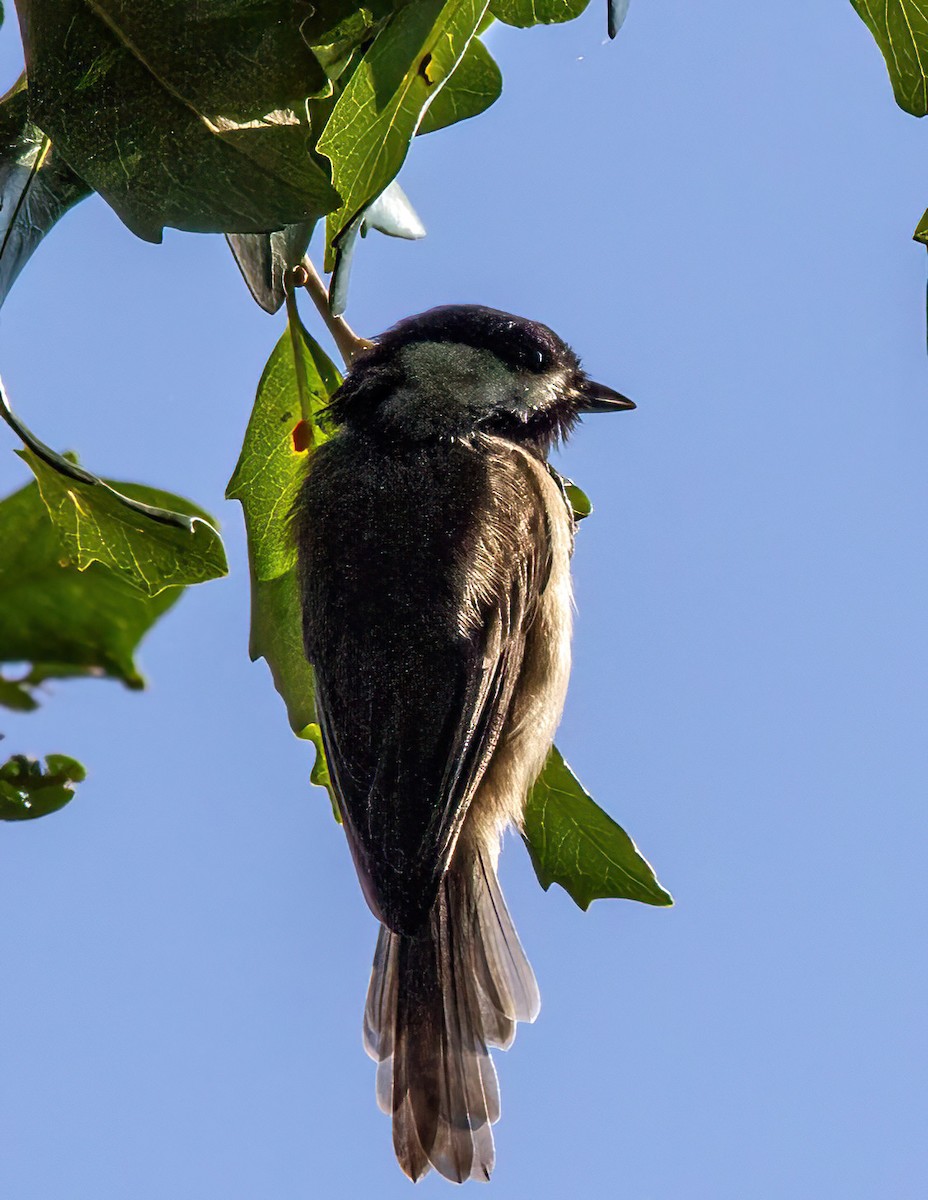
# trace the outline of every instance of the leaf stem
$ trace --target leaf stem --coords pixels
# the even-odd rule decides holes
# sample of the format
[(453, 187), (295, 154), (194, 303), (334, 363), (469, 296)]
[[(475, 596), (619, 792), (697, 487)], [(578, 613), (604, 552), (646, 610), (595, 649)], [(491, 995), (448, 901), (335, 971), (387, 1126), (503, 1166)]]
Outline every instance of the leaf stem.
[[(328, 289), (307, 255), (294, 273), (296, 282), (305, 288), (331, 335), (347, 367), (350, 367), (355, 358), (361, 353), (372, 346), (372, 342), (354, 333), (342, 317), (333, 315), (330, 309)], [(305, 273), (305, 278), (300, 278), (301, 273)]]

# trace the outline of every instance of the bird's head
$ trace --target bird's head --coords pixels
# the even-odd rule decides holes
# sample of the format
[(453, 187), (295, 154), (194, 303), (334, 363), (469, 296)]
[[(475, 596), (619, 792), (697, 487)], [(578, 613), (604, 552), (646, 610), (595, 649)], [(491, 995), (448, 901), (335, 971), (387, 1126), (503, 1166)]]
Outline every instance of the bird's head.
[(373, 347), (358, 358), (327, 410), (333, 423), (402, 440), (423, 441), (483, 433), (496, 434), (546, 453), (556, 441), (565, 437), (583, 413), (627, 410), (636, 407), (628, 398), (587, 378), (574, 351), (545, 325), (490, 308), (471, 305), (448, 305), (405, 319), (375, 340)]

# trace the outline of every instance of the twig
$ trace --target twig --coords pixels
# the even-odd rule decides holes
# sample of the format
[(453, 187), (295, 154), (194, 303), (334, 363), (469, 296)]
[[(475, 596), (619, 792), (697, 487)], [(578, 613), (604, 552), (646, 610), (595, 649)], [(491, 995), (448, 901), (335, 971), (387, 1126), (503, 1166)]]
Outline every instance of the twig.
[(372, 342), (354, 333), (342, 317), (333, 315), (330, 310), (328, 292), (326, 286), (308, 257), (304, 257), (301, 264), (294, 269), (293, 276), (294, 283), (305, 288), (333, 338), (345, 363), (349, 367), (358, 355), (372, 346)]

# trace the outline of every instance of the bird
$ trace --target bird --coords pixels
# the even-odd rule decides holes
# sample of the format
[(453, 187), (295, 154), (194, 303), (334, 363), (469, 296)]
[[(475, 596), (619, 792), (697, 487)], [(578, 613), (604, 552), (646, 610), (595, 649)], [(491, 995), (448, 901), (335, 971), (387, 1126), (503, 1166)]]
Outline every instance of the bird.
[(364, 1046), (377, 1065), (376, 1100), (392, 1118), (393, 1145), (400, 1167), (414, 1182), (432, 1168), (453, 1182), (489, 1178), (496, 1158), (491, 1127), (500, 1116), (498, 1081), (490, 1049), (510, 1047), (518, 1022), (533, 1022), (541, 1006), (536, 982), (496, 879), (502, 834), (509, 825), (520, 828), (527, 796), (544, 763), (563, 709), (569, 674), (572, 609), (570, 566), (576, 525), (564, 484), (547, 457), (585, 414), (633, 409), (633, 401), (588, 377), (574, 351), (545, 324), (483, 306), (451, 303), (400, 321), (357, 357), (322, 415), (331, 435), (312, 452), (292, 510), (305, 653), (314, 673), (318, 720), (336, 802), (364, 897), (381, 924), (364, 1014)]

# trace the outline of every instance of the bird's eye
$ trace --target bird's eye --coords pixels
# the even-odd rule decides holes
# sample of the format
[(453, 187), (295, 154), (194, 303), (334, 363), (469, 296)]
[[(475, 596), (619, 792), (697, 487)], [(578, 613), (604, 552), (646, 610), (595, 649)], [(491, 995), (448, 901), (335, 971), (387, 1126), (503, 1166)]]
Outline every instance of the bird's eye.
[(543, 353), (539, 350), (534, 351), (534, 356), (535, 364), (539, 367), (543, 367), (545, 360)]

